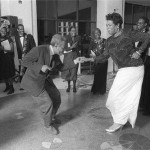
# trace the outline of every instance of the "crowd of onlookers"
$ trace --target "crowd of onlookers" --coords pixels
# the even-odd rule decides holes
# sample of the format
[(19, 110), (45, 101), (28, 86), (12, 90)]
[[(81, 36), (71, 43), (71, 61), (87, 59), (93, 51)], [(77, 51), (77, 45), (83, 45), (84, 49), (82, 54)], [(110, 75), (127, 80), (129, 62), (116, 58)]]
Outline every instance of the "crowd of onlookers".
[[(14, 91), (13, 83), (15, 80), (16, 77), (18, 81), (21, 81), (23, 75), (24, 75), (26, 68), (21, 66), (21, 61), (24, 56), (34, 47), (36, 46), (33, 36), (30, 34), (26, 34), (24, 30), (24, 26), (21, 24), (18, 25), (17, 30), (17, 34), (15, 35), (11, 35), (10, 29), (8, 25), (3, 25), (2, 23), (0, 31), (0, 42), (1, 40), (0, 47), (0, 80), (5, 82), (6, 86), (4, 92), (7, 92), (7, 94), (11, 94), (15, 92)], [(22, 90), (21, 88), (20, 90)]]
[[(21, 66), (21, 60), (32, 48), (36, 46), (33, 36), (30, 34), (26, 34), (24, 30), (24, 26), (20, 23), (17, 28), (17, 34), (12, 36), (10, 33), (9, 27), (3, 26), (0, 31), (0, 41), (1, 39), (0, 48), (0, 80), (5, 82), (6, 86), (4, 90), (8, 95), (14, 93), (13, 83), (16, 77), (20, 82), (27, 68)], [(150, 72), (149, 70), (150, 56), (149, 47), (147, 47), (140, 57), (143, 59), (145, 69), (145, 73), (142, 88), (140, 105), (144, 110), (144, 115), (150, 114), (149, 105), (150, 105), (148, 99), (150, 98), (149, 93), (149, 88), (150, 90), (149, 83), (149, 76)], [(91, 91), (94, 94), (103, 94), (106, 92), (107, 72), (108, 64), (108, 60), (107, 62), (94, 64), (94, 78), (93, 85)], [(69, 60), (80, 56), (79, 51), (82, 45), (80, 36), (76, 36), (76, 28), (73, 26), (69, 28), (69, 34), (65, 37), (67, 42), (68, 41), (75, 44), (70, 46), (64, 50), (64, 64), (68, 64)], [(91, 42), (89, 43), (89, 47), (86, 56), (92, 57), (96, 57), (104, 52), (105, 48), (105, 39), (101, 37), (101, 31), (99, 28), (95, 28), (93, 34), (93, 38), (90, 38)], [(62, 72), (62, 77), (68, 81), (68, 87), (66, 91), (70, 93), (70, 82), (73, 81), (73, 91), (76, 92), (77, 68), (75, 67), (74, 69), (68, 70)], [(138, 20), (137, 24), (133, 26), (133, 31), (144, 32), (146, 33), (149, 32), (149, 21), (147, 17), (142, 17)], [(138, 48), (142, 42), (137, 42), (133, 44), (135, 44), (135, 48)], [(73, 50), (74, 55), (70, 57), (70, 50)], [(24, 90), (21, 87), (20, 90)]]
[[(60, 105), (61, 101), (60, 93), (54, 84), (51, 77), (48, 73), (55, 69), (62, 71), (62, 77), (67, 81), (68, 85), (66, 92), (70, 92), (71, 88), (70, 83), (73, 82), (73, 92), (77, 92), (76, 85), (77, 78), (78, 64), (88, 61), (93, 61), (94, 65), (94, 79), (91, 91), (94, 94), (106, 94), (108, 59), (110, 56), (118, 67), (118, 72), (108, 95), (106, 106), (110, 111), (114, 120), (114, 124), (108, 129), (105, 130), (108, 132), (114, 132), (124, 125), (129, 121), (133, 128), (134, 127), (137, 115), (138, 105), (140, 111), (143, 111), (143, 115), (150, 115), (150, 43), (149, 22), (148, 18), (144, 17), (139, 18), (137, 24), (133, 26), (133, 29), (126, 31), (122, 28), (123, 19), (119, 13), (113, 13), (106, 16), (107, 23), (106, 25), (108, 33), (111, 35), (108, 39), (101, 38), (101, 30), (98, 28), (94, 29), (93, 37), (89, 45), (87, 58), (81, 57), (80, 50), (82, 45), (80, 36), (76, 34), (76, 29), (73, 25), (69, 27), (69, 34), (64, 37), (58, 34), (56, 34), (52, 37), (51, 42), (47, 45), (36, 46), (33, 36), (25, 33), (23, 24), (19, 24), (17, 28), (18, 33), (14, 36), (10, 35), (9, 28), (4, 26), (0, 28), (0, 80), (4, 81), (6, 85), (4, 92), (8, 94), (14, 93), (13, 81), (17, 73), (21, 83), (20, 91), (24, 89), (31, 93), (31, 94), (38, 102), (41, 107), (40, 108), (43, 115), (46, 126), (52, 126), (53, 122), (56, 121), (56, 113)], [(62, 62), (59, 57), (63, 52), (64, 58)]]

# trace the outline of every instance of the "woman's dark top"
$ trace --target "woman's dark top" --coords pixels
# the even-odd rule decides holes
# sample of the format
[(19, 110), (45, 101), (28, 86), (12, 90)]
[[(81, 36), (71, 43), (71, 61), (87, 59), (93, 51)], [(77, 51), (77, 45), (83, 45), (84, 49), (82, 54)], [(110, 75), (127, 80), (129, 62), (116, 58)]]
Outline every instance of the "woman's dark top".
[[(3, 80), (7, 80), (11, 78), (15, 75), (15, 71), (14, 58), (14, 52), (12, 51), (3, 51), (3, 49), (0, 50), (3, 52), (3, 56), (1, 62), (1, 67), (0, 65), (1, 69), (1, 73), (2, 71), (1, 77)], [(6, 37), (1, 37), (0, 40), (1, 42), (7, 40), (10, 42), (8, 43), (13, 43), (12, 39), (8, 36), (4, 36)]]
[(92, 50), (96, 55), (97, 56), (101, 55), (104, 51), (105, 47), (105, 41), (107, 41), (103, 38), (101, 38), (98, 43), (96, 40), (91, 40), (89, 47), (89, 53), (92, 53), (90, 51)]
[[(123, 31), (120, 35), (116, 37), (112, 36), (107, 39), (106, 42), (106, 48), (103, 54), (98, 56), (95, 61), (98, 63), (103, 62), (104, 62), (110, 57), (112, 58), (115, 63), (118, 67), (118, 68), (131, 67), (139, 66), (143, 65), (143, 62), (141, 58), (137, 59), (131, 58), (131, 55), (137, 50), (139, 50), (143, 52), (144, 50), (147, 46), (150, 41), (150, 37), (148, 33), (144, 33), (131, 31), (127, 33), (128, 32)], [(135, 49), (134, 44), (136, 41), (142, 42), (141, 46), (137, 49)]]
[[(77, 80), (77, 73), (78, 65), (76, 64), (73, 65), (75, 66), (70, 65), (74, 60), (75, 59), (80, 56), (79, 50), (80, 50), (81, 43), (81, 39), (80, 36), (75, 36), (73, 39), (70, 34), (65, 37), (66, 38), (64, 52), (64, 57), (63, 64), (64, 64), (62, 72), (62, 78), (66, 79), (67, 80)], [(70, 47), (75, 43), (76, 43), (77, 41), (77, 43), (76, 47), (71, 49)]]
[[(109, 61), (104, 61), (106, 62), (102, 62), (94, 64), (94, 79), (93, 84), (91, 90), (92, 93), (95, 94), (104, 94), (106, 91), (107, 74), (108, 62)], [(96, 54), (96, 58), (97, 57), (102, 54), (105, 50), (105, 41), (107, 41), (103, 38), (102, 38), (97, 42), (96, 40), (92, 40), (90, 43), (89, 49), (89, 53), (92, 53), (90, 52), (91, 50)]]

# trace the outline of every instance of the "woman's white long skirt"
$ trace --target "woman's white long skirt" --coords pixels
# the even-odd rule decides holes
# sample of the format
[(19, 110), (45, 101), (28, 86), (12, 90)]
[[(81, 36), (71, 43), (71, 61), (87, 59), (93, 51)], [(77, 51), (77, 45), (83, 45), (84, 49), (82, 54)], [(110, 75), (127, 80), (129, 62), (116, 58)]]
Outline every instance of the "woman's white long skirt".
[(124, 125), (128, 120), (132, 126), (133, 129), (134, 127), (137, 116), (138, 107), (141, 93), (141, 89), (143, 80), (144, 72), (144, 66), (140, 66), (138, 67), (128, 67), (119, 69), (115, 78), (112, 86), (110, 90), (106, 104), (106, 106), (110, 111), (112, 115), (114, 122), (115, 123), (122, 124)]

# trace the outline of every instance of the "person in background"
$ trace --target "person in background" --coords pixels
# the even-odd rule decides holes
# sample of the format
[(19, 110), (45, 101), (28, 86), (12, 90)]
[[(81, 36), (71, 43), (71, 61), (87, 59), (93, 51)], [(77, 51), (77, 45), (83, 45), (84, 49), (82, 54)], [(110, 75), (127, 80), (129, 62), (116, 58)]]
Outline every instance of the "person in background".
[(12, 39), (7, 34), (7, 29), (6, 27), (2, 27), (0, 31), (1, 35), (0, 39), (1, 43), (0, 50), (2, 55), (1, 59), (2, 57), (1, 64), (1, 72), (2, 80), (4, 80), (6, 84), (6, 88), (5, 88), (4, 92), (9, 92), (6, 94), (10, 94), (14, 93), (13, 81), (12, 78), (15, 74), (14, 56), (14, 47)]
[[(149, 19), (147, 17), (143, 16), (144, 17), (140, 17), (137, 23), (136, 28), (135, 30), (139, 32), (148, 33), (149, 31)], [(142, 54), (141, 57), (143, 60), (143, 62), (145, 62), (148, 49), (148, 45)], [(142, 42), (138, 42), (140, 41), (136, 42), (136, 47), (141, 47), (139, 46), (143, 43)]]
[[(104, 94), (106, 91), (107, 75), (108, 61), (103, 62), (105, 63), (95, 63), (94, 68), (94, 79), (91, 91), (94, 94)], [(105, 39), (103, 38), (101, 38), (101, 30), (98, 28), (97, 27), (94, 31), (94, 39), (91, 40), (89, 48), (91, 58), (92, 57), (96, 57), (100, 55), (104, 52), (105, 48)]]
[[(59, 122), (60, 123), (56, 116), (57, 111), (61, 103), (61, 98), (60, 93), (57, 88), (54, 84), (51, 77), (48, 72), (50, 72), (54, 69), (50, 66), (53, 60), (54, 64), (55, 64), (55, 54), (60, 55), (62, 54), (64, 48), (65, 42), (65, 38), (58, 34), (56, 34), (52, 37), (50, 45), (42, 45), (35, 47), (26, 55), (25, 56), (22, 61), (22, 65), (23, 67), (27, 67), (27, 69), (25, 73), (21, 82), (21, 87), (30, 93), (35, 100), (36, 100), (39, 105), (40, 109), (44, 122), (45, 127), (49, 129), (49, 130), (52, 134), (56, 134), (58, 133), (54, 126), (54, 124)], [(63, 68), (63, 64), (61, 64), (61, 60), (56, 57), (56, 65), (52, 66), (57, 66), (57, 68), (61, 70)], [(75, 61), (70, 62), (70, 66), (73, 66), (79, 62), (79, 58), (77, 58), (73, 60)]]
[[(22, 59), (33, 47), (35, 47), (36, 46), (35, 41), (32, 35), (30, 34), (25, 33), (24, 29), (24, 25), (20, 24), (19, 24), (17, 28), (18, 33), (15, 37), (16, 46), (18, 54), (18, 58), (20, 63)], [(19, 67), (20, 80), (21, 80), (26, 70), (26, 68), (25, 67), (21, 67), (21, 64), (19, 63)]]
[[(150, 115), (150, 43), (146, 48), (144, 52), (141, 56), (144, 62), (144, 77), (142, 87), (140, 102), (140, 103), (139, 107), (140, 106), (139, 110), (143, 111), (143, 115)], [(146, 17), (140, 17), (137, 23), (137, 30), (140, 32), (148, 33), (149, 31), (149, 19)], [(142, 43), (140, 42), (138, 42), (137, 47), (139, 47)]]
[[(0, 77), (0, 81), (2, 81), (2, 61), (3, 55), (3, 51), (0, 50)], [(1, 49), (1, 43), (0, 45), (0, 49)]]
[(62, 78), (64, 78), (68, 83), (68, 87), (66, 91), (66, 92), (70, 92), (70, 82), (73, 81), (73, 92), (74, 92), (78, 91), (76, 89), (77, 71), (78, 71), (78, 65), (76, 64), (73, 66), (69, 65), (72, 64), (73, 60), (80, 56), (80, 52), (79, 52), (81, 45), (81, 40), (80, 36), (78, 36), (76, 32), (76, 28), (73, 26), (72, 25), (69, 29), (69, 35), (68, 35), (64, 38), (66, 38), (65, 48), (63, 54), (64, 52), (64, 58), (63, 62), (64, 66), (64, 71), (62, 73)]
[[(116, 13), (111, 13), (113, 14), (108, 14), (106, 15), (107, 25), (106, 23), (108, 33), (111, 35), (106, 41), (106, 48), (103, 54), (95, 58), (96, 63), (105, 62), (110, 57), (112, 58), (115, 63), (118, 67), (118, 71), (115, 78), (112, 86), (109, 92), (106, 104), (106, 106), (110, 111), (113, 118), (113, 125), (106, 129), (107, 132), (114, 132), (125, 125), (128, 121), (132, 126), (132, 128), (134, 128), (137, 116), (137, 112), (141, 93), (142, 81), (143, 83), (144, 69), (143, 62), (140, 56), (144, 51), (150, 41), (150, 37), (149, 34), (144, 33), (140, 32), (133, 32), (128, 33), (123, 30), (122, 31), (122, 26), (123, 20), (120, 14)], [(133, 44), (137, 41), (138, 41), (142, 42), (141, 46), (137, 49), (136, 49)]]

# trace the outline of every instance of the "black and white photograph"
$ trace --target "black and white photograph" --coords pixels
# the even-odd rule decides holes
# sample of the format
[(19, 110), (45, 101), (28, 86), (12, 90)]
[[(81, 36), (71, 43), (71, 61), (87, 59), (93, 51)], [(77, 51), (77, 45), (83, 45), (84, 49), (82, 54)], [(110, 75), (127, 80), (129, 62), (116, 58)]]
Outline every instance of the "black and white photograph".
[(0, 0), (0, 150), (150, 150), (150, 0)]

